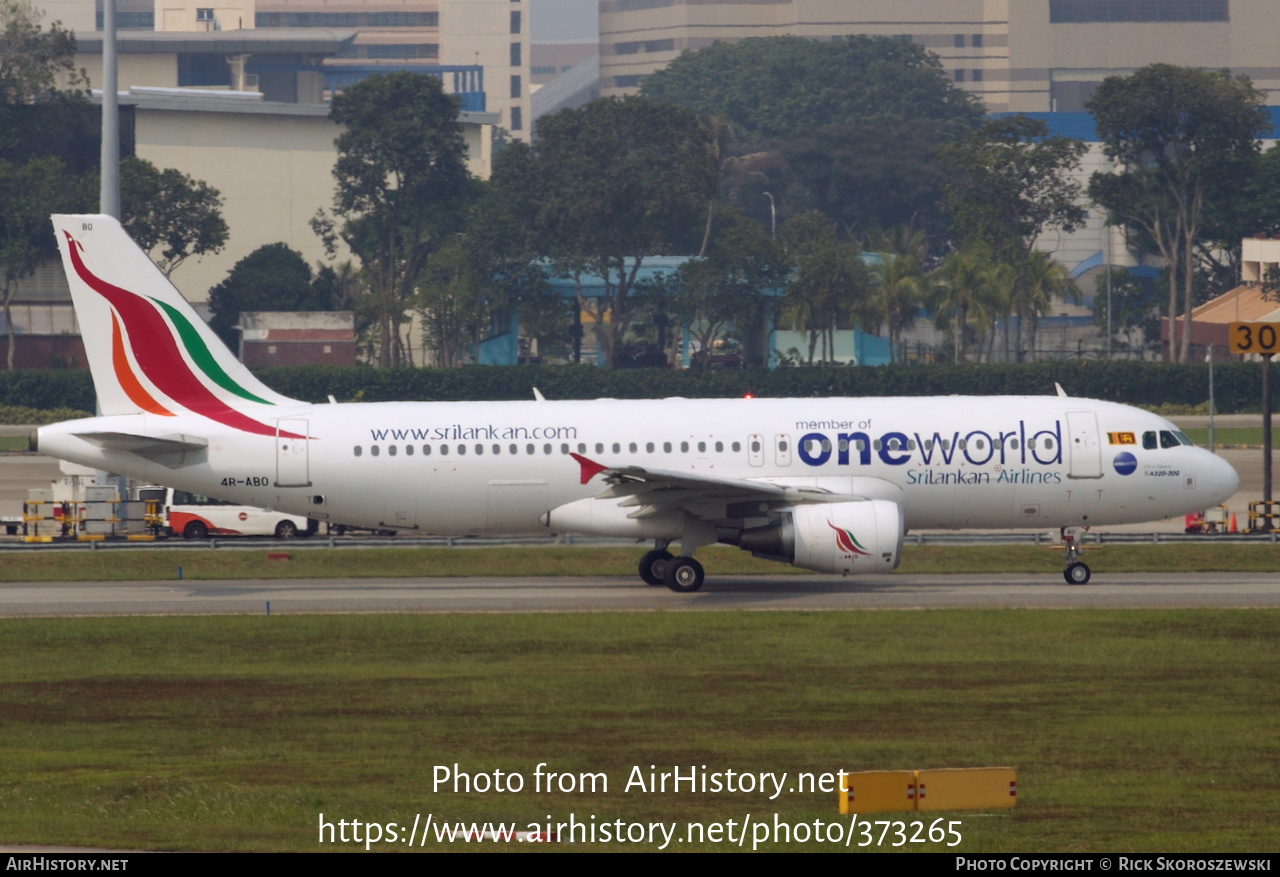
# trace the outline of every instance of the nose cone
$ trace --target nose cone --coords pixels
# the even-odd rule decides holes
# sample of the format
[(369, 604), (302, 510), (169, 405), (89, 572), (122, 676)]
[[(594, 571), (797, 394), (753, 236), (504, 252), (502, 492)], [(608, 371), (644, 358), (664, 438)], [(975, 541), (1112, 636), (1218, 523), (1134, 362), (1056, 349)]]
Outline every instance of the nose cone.
[(1207, 486), (1209, 491), (1209, 504), (1216, 505), (1224, 503), (1235, 494), (1239, 486), (1239, 476), (1232, 466), (1224, 459), (1215, 455), (1210, 455), (1212, 459), (1208, 468)]

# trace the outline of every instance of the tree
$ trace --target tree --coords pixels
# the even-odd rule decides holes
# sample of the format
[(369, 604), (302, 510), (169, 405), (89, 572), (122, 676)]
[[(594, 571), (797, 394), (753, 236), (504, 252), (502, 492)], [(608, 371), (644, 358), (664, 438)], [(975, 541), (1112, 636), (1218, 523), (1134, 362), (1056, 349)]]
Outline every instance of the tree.
[(74, 66), (75, 36), (56, 21), (46, 30), (41, 27), (41, 14), (27, 0), (0, 0), (0, 103), (6, 106), (29, 105), (59, 99), (66, 93), (59, 83), (61, 77), (72, 90), (83, 83), (84, 76)]
[(1094, 116), (1107, 156), (1118, 165), (1119, 173), (1095, 173), (1088, 188), (1091, 198), (1110, 213), (1114, 223), (1138, 227), (1153, 244), (1172, 273), (1169, 296), (1170, 337), (1169, 358), (1175, 358), (1177, 304), (1179, 281), (1183, 290), (1184, 328), (1176, 360), (1185, 361), (1189, 351), (1191, 314), (1195, 276), (1194, 251), (1204, 220), (1205, 204), (1240, 181), (1241, 158), (1257, 154), (1259, 136), (1271, 128), (1263, 107), (1264, 99), (1247, 77), (1156, 63), (1127, 76), (1107, 77), (1085, 105)]
[(8, 334), (7, 369), (14, 367), (16, 341), (11, 307), (19, 282), (33, 273), (42, 260), (56, 256), (56, 241), (49, 231), (49, 214), (83, 209), (84, 188), (50, 147), (58, 145), (31, 135), (48, 133), (46, 113), (37, 120), (40, 107), (51, 106), (57, 109), (82, 101), (84, 96), (61, 91), (58, 86), (59, 77), (65, 77), (73, 87), (80, 82), (74, 67), (74, 36), (57, 24), (42, 30), (39, 13), (25, 0), (0, 0), (0, 157), (0, 258), (0, 281), (3, 285), (3, 310)]
[(1240, 182), (1227, 187), (1205, 204), (1201, 234), (1196, 244), (1196, 262), (1204, 283), (1206, 300), (1233, 289), (1239, 283), (1242, 238), (1254, 236), (1275, 236), (1280, 234), (1280, 146), (1274, 146), (1264, 152), (1235, 158), (1240, 167), (1231, 171), (1229, 175)]
[[(1106, 272), (1099, 274), (1096, 280), (1094, 302), (1094, 323), (1105, 332), (1109, 325), (1112, 332), (1122, 332), (1125, 337), (1126, 358), (1131, 357), (1135, 349), (1140, 352), (1160, 337), (1160, 296), (1151, 282), (1135, 276), (1127, 270), (1110, 268), (1110, 284)], [(1140, 333), (1142, 341), (1140, 346), (1135, 343), (1134, 332)], [(1108, 318), (1108, 298), (1112, 317)]]
[(476, 182), (466, 168), (466, 148), (457, 122), (458, 98), (445, 94), (438, 78), (428, 75), (401, 72), (368, 77), (333, 97), (330, 118), (344, 130), (335, 141), (339, 155), (333, 171), (337, 184), (332, 216), (320, 211), (311, 223), (332, 255), (340, 238), (361, 262), (378, 328), (378, 364), (383, 367), (408, 364), (411, 358), (401, 329), (427, 258), (463, 225), (465, 210), (477, 194)]
[(891, 38), (858, 36), (824, 43), (798, 37), (776, 37), (721, 43), (683, 55), (644, 81), (641, 92), (656, 101), (684, 107), (724, 128), (722, 197), (768, 228), (771, 222), (769, 192), (780, 220), (818, 209), (837, 221), (845, 235), (856, 237), (869, 228), (907, 224), (924, 229), (941, 243), (945, 225), (935, 192), (945, 176), (935, 147), (978, 125), (984, 113), (979, 99), (959, 88), (944, 74), (937, 57), (923, 48)]
[[(617, 367), (622, 338), (645, 304), (632, 294), (643, 259), (653, 255), (695, 252), (703, 233), (705, 207), (715, 188), (718, 167), (710, 133), (692, 114), (636, 97), (599, 100), (540, 119), (533, 147), (512, 143), (495, 166), (493, 180), (510, 212), (533, 237), (535, 247), (551, 260), (553, 271), (576, 280), (580, 307), (589, 317), (607, 366)], [(583, 276), (599, 277), (604, 281), (604, 294), (588, 298), (581, 293)]]
[(764, 366), (766, 352), (760, 343), (763, 327), (774, 298), (767, 293), (786, 282), (785, 262), (779, 249), (757, 224), (730, 208), (723, 208), (709, 241), (705, 257), (690, 260), (681, 266), (676, 277), (675, 313), (680, 324), (688, 327), (697, 341), (703, 359), (732, 331), (743, 341), (744, 358), (750, 366)]
[(938, 157), (938, 149), (944, 142), (937, 126), (925, 118), (896, 122), (870, 122), (855, 126), (833, 126), (817, 128), (773, 145), (783, 161), (775, 172), (767, 174), (770, 191), (781, 196), (787, 213), (815, 209), (838, 221), (844, 234), (858, 238), (871, 229), (907, 226), (919, 229), (938, 242), (945, 240), (946, 218), (937, 191), (948, 180), (948, 171)]
[(830, 219), (815, 211), (788, 220), (779, 234), (780, 241), (793, 270), (786, 287), (783, 311), (796, 328), (809, 333), (808, 364), (813, 365), (817, 343), (822, 342), (821, 362), (834, 361), (834, 331), (840, 324), (869, 326), (884, 318), (871, 292), (872, 284), (870, 271), (862, 260), (857, 245), (838, 240)]
[(1021, 278), (1022, 283), (1020, 305), (1029, 318), (1029, 330), (1028, 341), (1031, 358), (1036, 359), (1038, 323), (1040, 316), (1050, 312), (1053, 300), (1079, 302), (1079, 291), (1065, 266), (1055, 261), (1047, 254), (1041, 251), (1031, 251)]
[(1030, 325), (1029, 348), (1034, 351), (1035, 319), (1039, 305), (1029, 284), (1034, 243), (1045, 231), (1056, 229), (1069, 233), (1083, 226), (1082, 187), (1070, 176), (1079, 166), (1086, 145), (1066, 137), (1049, 136), (1046, 123), (1020, 115), (991, 120), (972, 133), (940, 149), (942, 160), (957, 176), (944, 186), (944, 196), (952, 215), (952, 233), (962, 247), (980, 246), (988, 250), (992, 258), (1014, 268), (1013, 305), (1018, 317), (1018, 337), (1015, 344), (1021, 359), (1023, 325)]
[(3, 308), (8, 340), (6, 368), (14, 369), (16, 342), (11, 306), (20, 281), (32, 275), (41, 262), (57, 256), (56, 240), (49, 230), (49, 214), (82, 207), (82, 192), (77, 179), (67, 176), (64, 165), (56, 158), (44, 158), (21, 164), (0, 160), (0, 283), (3, 289)]
[(483, 331), (489, 327), (495, 304), (486, 294), (488, 283), (477, 271), (460, 238), (456, 238), (431, 254), (423, 275), (418, 305), (423, 321), (424, 341), (434, 351), (436, 364), (442, 366), (457, 365), (478, 347)]
[(927, 258), (927, 242), (923, 232), (914, 232), (902, 225), (888, 232), (875, 231), (868, 239), (868, 250), (878, 255), (878, 261), (871, 266), (872, 276), (880, 296), (888, 328), (891, 361), (906, 363), (905, 354), (901, 342), (902, 334), (914, 324), (917, 312), (928, 296), (928, 280), (923, 266)]
[(967, 361), (968, 340), (972, 331), (971, 320), (976, 320), (984, 332), (1007, 302), (1009, 268), (993, 261), (990, 252), (978, 242), (965, 249), (948, 254), (933, 274), (935, 280), (934, 299), (935, 325), (940, 329), (952, 328), (955, 334), (954, 359), (956, 363)]
[(228, 237), (228, 229), (220, 210), (223, 200), (219, 191), (173, 168), (159, 170), (150, 162), (136, 157), (121, 160), (120, 177), (123, 226), (140, 248), (150, 254), (158, 247), (162, 247), (158, 258), (151, 256), (167, 278), (189, 257), (213, 254), (221, 251)]
[(260, 247), (236, 263), (226, 279), (210, 290), (209, 305), (212, 315), (210, 325), (231, 349), (238, 349), (239, 339), (236, 329), (242, 311), (316, 311), (329, 309), (328, 290), (313, 284), (309, 265), (301, 255), (283, 243), (274, 243)]
[(726, 120), (740, 139), (751, 140), (787, 139), (827, 125), (852, 126), (927, 118), (950, 137), (976, 125), (983, 115), (981, 101), (953, 85), (936, 56), (918, 45), (888, 37), (853, 36), (824, 43), (797, 36), (779, 36), (716, 44), (681, 55), (664, 68), (645, 78), (640, 93), (657, 102), (679, 106), (702, 116), (718, 116)]

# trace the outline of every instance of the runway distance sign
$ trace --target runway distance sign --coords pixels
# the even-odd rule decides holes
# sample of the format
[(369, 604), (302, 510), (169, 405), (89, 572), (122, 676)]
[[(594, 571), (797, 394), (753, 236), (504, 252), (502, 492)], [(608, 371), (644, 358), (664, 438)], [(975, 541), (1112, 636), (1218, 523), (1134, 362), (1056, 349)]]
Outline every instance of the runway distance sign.
[(1269, 322), (1231, 322), (1229, 326), (1229, 337), (1228, 348), (1231, 353), (1242, 354), (1262, 354), (1266, 355), (1280, 353), (1280, 324)]

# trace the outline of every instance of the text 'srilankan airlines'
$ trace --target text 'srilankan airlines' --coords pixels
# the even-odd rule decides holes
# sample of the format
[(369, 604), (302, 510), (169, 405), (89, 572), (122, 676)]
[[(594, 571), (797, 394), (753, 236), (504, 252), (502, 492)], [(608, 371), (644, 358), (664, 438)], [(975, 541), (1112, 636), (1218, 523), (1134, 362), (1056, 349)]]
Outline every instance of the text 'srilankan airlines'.
[[(900, 562), (905, 531), (921, 528), (1064, 528), (1070, 538), (1083, 528), (1155, 520), (1197, 511), (1226, 500), (1239, 483), (1228, 463), (1191, 443), (1165, 419), (1127, 406), (1064, 396), (1026, 397), (871, 398), (311, 404), (283, 397), (260, 383), (218, 340), (164, 276), (108, 216), (54, 216), (54, 223), (103, 415), (40, 428), (33, 441), (45, 455), (229, 501), (278, 509), (337, 524), (438, 534), (569, 532), (651, 540), (656, 544), (639, 565), (642, 579), (686, 593), (702, 586), (703, 568), (692, 556), (699, 548), (721, 542), (809, 570), (843, 574), (888, 573)], [(1068, 537), (1066, 581), (1083, 585), (1090, 575)]]

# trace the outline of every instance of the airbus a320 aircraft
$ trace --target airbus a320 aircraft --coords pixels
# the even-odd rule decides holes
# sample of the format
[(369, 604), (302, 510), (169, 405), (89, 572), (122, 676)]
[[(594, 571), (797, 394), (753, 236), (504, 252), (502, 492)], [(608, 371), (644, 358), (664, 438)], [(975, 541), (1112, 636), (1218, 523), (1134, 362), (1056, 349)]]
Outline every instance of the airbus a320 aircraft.
[(222, 344), (114, 219), (97, 215), (53, 217), (102, 415), (39, 428), (32, 446), (49, 456), (238, 503), (274, 508), (337, 524), (440, 534), (574, 532), (654, 541), (638, 567), (642, 580), (686, 593), (702, 587), (705, 572), (693, 554), (704, 546), (724, 542), (767, 558), (828, 574), (887, 573), (899, 565), (905, 531), (921, 528), (1064, 528), (1067, 583), (1085, 584), (1091, 571), (1078, 557), (1078, 537), (1088, 527), (1154, 520), (1204, 509), (1232, 496), (1239, 479), (1228, 463), (1193, 444), (1165, 419), (1128, 406), (1065, 396), (904, 398), (704, 399), (412, 403), (314, 404), (282, 397), (258, 381)]

